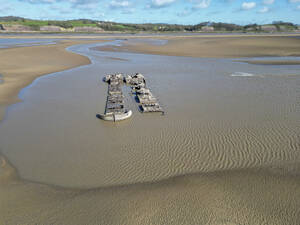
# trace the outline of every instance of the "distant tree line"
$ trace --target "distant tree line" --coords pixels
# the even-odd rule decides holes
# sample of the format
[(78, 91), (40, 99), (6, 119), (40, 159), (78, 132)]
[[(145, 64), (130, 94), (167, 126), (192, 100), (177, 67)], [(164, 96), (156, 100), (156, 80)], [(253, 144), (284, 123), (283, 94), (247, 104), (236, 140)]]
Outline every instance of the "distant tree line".
[(267, 25), (250, 24), (243, 26), (235, 24), (230, 23), (214, 22), (204, 22), (194, 25), (185, 25), (171, 24), (157, 23), (153, 24), (149, 23), (143, 24), (118, 23), (114, 22), (109, 22), (99, 21), (88, 19), (84, 19), (61, 21), (56, 21), (34, 20), (11, 16), (5, 17), (0, 17), (0, 24), (18, 24), (22, 25), (29, 26), (34, 30), (40, 30), (40, 26), (58, 26), (63, 28), (68, 29), (80, 26), (90, 26), (102, 28), (105, 31), (137, 32), (191, 32), (208, 31), (231, 32), (257, 32), (264, 31), (263, 26), (271, 26), (276, 27), (277, 31), (281, 31), (292, 30), (298, 29), (298, 26), (294, 24), (289, 22), (279, 21), (275, 21), (271, 24)]

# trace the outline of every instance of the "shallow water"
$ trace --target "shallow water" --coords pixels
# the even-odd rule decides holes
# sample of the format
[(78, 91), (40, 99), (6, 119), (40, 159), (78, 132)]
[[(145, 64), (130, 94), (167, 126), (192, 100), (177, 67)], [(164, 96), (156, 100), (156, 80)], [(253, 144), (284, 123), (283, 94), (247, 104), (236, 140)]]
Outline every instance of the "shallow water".
[(55, 41), (59, 40), (57, 39), (35, 39), (37, 38), (31, 39), (32, 38), (26, 39), (22, 39), (4, 38), (0, 38), (0, 48), (8, 48), (16, 46), (20, 47), (31, 46), (40, 45), (44, 45), (55, 44)]
[[(122, 53), (113, 53), (90, 50), (94, 45), (71, 46), (72, 51), (89, 56), (94, 64), (42, 77), (20, 93), (23, 102), (9, 107), (7, 116), (0, 126), (0, 149), (18, 169), (21, 176), (29, 180), (71, 187), (96, 187), (158, 180), (173, 176), (190, 173), (240, 168), (246, 168), (294, 162), (299, 162), (300, 158), (299, 146), (300, 96), (300, 66), (274, 66), (252, 65), (228, 59), (205, 59)], [(140, 114), (133, 97), (129, 95), (129, 89), (125, 88), (127, 107), (135, 112), (130, 120), (118, 123), (105, 122), (96, 118), (96, 114), (104, 112), (107, 87), (101, 80), (105, 74), (117, 72), (129, 73), (140, 72), (146, 76), (147, 84), (158, 99), (166, 112), (165, 117), (158, 114)], [(232, 74), (251, 74), (251, 76), (232, 76)]]

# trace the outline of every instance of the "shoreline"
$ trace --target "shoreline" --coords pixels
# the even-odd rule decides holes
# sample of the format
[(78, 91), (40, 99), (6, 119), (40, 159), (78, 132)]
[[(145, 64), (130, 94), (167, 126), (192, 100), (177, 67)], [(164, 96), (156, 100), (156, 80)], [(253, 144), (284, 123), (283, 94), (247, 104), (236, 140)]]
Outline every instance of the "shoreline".
[(89, 58), (66, 50), (66, 48), (76, 44), (95, 43), (104, 41), (86, 40), (76, 40), (68, 41), (62, 40), (55, 44), (32, 46), (6, 48), (0, 49), (0, 64), (2, 79), (0, 94), (0, 105), (7, 105), (15, 103), (19, 101), (18, 94), (20, 90), (32, 83), (35, 79), (44, 75), (61, 71), (84, 65), (90, 64)]

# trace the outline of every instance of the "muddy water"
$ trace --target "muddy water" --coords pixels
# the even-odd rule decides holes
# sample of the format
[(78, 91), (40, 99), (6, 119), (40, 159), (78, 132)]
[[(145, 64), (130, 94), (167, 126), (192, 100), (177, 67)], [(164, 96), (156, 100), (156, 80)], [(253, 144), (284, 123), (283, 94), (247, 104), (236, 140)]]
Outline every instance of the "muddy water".
[[(89, 56), (94, 64), (42, 77), (20, 93), (23, 102), (9, 107), (7, 116), (0, 126), (0, 149), (17, 168), (21, 176), (29, 180), (69, 187), (96, 187), (158, 180), (173, 176), (190, 173), (283, 164), (300, 161), (299, 142), (300, 100), (300, 66), (274, 66), (252, 65), (228, 59), (204, 59), (123, 53), (113, 53), (90, 50), (94, 45), (84, 45), (70, 47), (72, 51)], [(117, 72), (129, 73), (140, 72), (146, 76), (147, 84), (158, 99), (166, 112), (165, 117), (158, 114), (140, 114), (133, 98), (129, 93), (129, 89), (125, 88), (126, 104), (134, 113), (131, 119), (118, 123), (105, 122), (96, 118), (96, 114), (104, 112), (107, 88), (106, 84), (101, 81), (104, 74)]]

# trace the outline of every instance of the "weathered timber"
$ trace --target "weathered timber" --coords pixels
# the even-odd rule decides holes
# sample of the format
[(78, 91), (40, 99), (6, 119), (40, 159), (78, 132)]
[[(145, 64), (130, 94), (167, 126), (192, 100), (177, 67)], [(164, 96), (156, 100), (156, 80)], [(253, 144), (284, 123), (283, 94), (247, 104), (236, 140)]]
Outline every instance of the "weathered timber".
[(114, 122), (123, 120), (127, 119), (132, 116), (132, 111), (130, 110), (126, 110), (124, 106), (124, 97), (122, 92), (123, 76), (122, 74), (116, 74), (112, 75), (109, 75), (105, 76), (103, 80), (108, 83), (108, 94), (106, 104), (105, 113), (103, 114), (98, 114), (97, 117), (104, 120), (109, 121), (114, 121)]
[(164, 113), (164, 112), (158, 102), (158, 101), (153, 95), (150, 90), (146, 87), (146, 83), (145, 78), (142, 74), (138, 73), (134, 74), (136, 75), (127, 75), (124, 79), (125, 83), (131, 86), (132, 91), (136, 96), (137, 99), (140, 104), (139, 108), (140, 108), (142, 112), (160, 112)]

